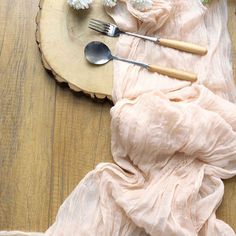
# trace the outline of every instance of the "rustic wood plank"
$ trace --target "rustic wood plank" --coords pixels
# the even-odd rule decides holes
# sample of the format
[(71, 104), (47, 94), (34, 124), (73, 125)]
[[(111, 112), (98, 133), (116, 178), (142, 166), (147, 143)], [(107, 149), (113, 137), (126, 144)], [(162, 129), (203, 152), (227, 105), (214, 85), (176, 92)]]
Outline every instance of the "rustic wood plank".
[[(110, 151), (110, 103), (94, 103), (91, 99), (80, 94), (72, 93), (67, 87), (59, 86), (43, 69), (36, 43), (34, 41), (35, 25), (34, 21), (37, 11), (37, 1), (27, 0), (0, 0), (0, 90), (1, 94), (0, 105), (0, 229), (19, 229), (29, 231), (44, 231), (54, 221), (58, 208), (64, 200), (88, 171), (92, 170), (100, 161), (112, 161)], [(236, 178), (225, 181), (225, 194), (223, 202), (218, 212), (218, 216), (227, 222), (236, 230)], [(235, 0), (230, 0), (229, 4), (230, 8), (230, 17), (229, 26), (233, 43), (234, 71), (236, 68), (236, 34), (234, 30), (236, 26), (235, 9)]]
[(0, 0), (0, 92), (1, 96), (0, 103), (0, 229), (6, 229), (44, 230), (48, 225), (47, 219), (49, 206), (50, 192), (50, 185), (47, 184), (51, 174), (50, 168), (52, 152), (51, 147), (52, 143), (54, 119), (55, 87), (55, 82), (48, 79), (48, 75), (41, 66), (40, 57), (37, 47), (34, 40), (35, 28), (34, 20), (37, 10), (37, 5), (36, 1), (14, 0)]
[(77, 94), (73, 93), (67, 88), (58, 87), (57, 90), (56, 113), (54, 131), (54, 140), (52, 162), (51, 190), (50, 209), (50, 216), (49, 214), (50, 223), (53, 223), (59, 207), (72, 190), (74, 189), (79, 182), (90, 170), (94, 169), (95, 164), (105, 160), (111, 160), (110, 145), (110, 118), (109, 111), (110, 107), (109, 103), (102, 104), (93, 102), (90, 98), (86, 97), (82, 94)]
[[(236, 213), (235, 208), (236, 210), (236, 177), (233, 178), (225, 181), (224, 180), (225, 186), (225, 192), (224, 197), (222, 203), (217, 212), (218, 217), (226, 222), (236, 231)], [(235, 33), (236, 25), (236, 4), (235, 0), (229, 0), (228, 2), (229, 16), (229, 23), (228, 25), (232, 42), (233, 43), (232, 48), (232, 54), (234, 73), (234, 79), (236, 83), (236, 31)]]

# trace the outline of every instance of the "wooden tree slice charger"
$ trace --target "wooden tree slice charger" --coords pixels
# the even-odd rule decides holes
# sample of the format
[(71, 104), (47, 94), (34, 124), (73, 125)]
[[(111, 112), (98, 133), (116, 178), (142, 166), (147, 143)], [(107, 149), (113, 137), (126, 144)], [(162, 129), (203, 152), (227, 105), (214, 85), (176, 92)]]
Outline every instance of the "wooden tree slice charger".
[(105, 43), (113, 50), (115, 46), (117, 39), (108, 37), (91, 30), (88, 27), (88, 23), (91, 18), (100, 19), (106, 21), (111, 21), (111, 19), (105, 12), (100, 0), (95, 0), (91, 6), (90, 9), (77, 11), (73, 9), (67, 4), (66, 0), (41, 0), (39, 6), (39, 11), (36, 20), (37, 26), (36, 37), (40, 50), (44, 67), (52, 72), (58, 82), (67, 82), (70, 88), (76, 91), (82, 91), (94, 97), (101, 98), (111, 98), (113, 75), (113, 62), (102, 66), (95, 66), (88, 63), (84, 56), (84, 47), (91, 41), (101, 41)]

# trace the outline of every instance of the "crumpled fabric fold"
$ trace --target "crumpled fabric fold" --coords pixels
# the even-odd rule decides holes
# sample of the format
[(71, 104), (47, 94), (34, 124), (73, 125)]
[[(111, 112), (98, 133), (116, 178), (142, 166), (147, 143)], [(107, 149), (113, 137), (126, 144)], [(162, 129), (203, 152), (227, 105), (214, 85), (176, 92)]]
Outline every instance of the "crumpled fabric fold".
[(214, 0), (208, 8), (204, 7), (200, 0), (153, 0), (152, 8), (144, 12), (133, 9), (128, 2), (121, 0), (115, 7), (106, 10), (122, 29), (147, 34), (188, 41), (208, 47), (208, 55), (201, 57), (160, 46), (153, 43), (124, 35), (119, 38), (116, 49), (116, 55), (136, 60), (196, 72), (199, 80), (194, 84), (147, 71), (139, 67), (121, 62), (114, 62), (114, 81), (113, 96), (114, 106), (111, 110), (112, 153), (115, 164), (101, 163), (85, 177), (60, 207), (55, 223), (43, 235), (54, 236), (144, 236), (148, 235), (159, 236), (219, 236), (232, 236), (236, 234), (229, 225), (216, 218), (216, 211), (222, 200), (224, 192), (224, 185), (222, 179), (232, 178), (236, 173), (236, 90), (233, 79), (230, 53), (231, 45), (227, 28), (227, 0)]

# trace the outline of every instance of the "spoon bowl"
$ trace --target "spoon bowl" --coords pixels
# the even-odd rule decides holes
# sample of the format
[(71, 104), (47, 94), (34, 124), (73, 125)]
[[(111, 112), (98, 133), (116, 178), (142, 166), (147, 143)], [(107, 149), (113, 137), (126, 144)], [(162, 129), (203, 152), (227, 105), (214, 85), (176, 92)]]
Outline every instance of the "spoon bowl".
[(110, 50), (104, 43), (96, 41), (92, 41), (94, 42), (91, 42), (85, 47), (84, 52), (86, 59), (91, 63), (96, 65), (100, 65), (105, 64), (111, 60), (113, 59), (112, 55)]

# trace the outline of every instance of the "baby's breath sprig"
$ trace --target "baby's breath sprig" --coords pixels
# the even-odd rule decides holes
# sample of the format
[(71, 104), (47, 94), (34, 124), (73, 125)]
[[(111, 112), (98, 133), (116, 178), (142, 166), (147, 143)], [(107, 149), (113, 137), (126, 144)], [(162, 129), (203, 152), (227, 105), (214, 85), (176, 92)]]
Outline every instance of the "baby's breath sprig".
[(130, 0), (131, 5), (136, 9), (140, 11), (144, 11), (152, 7), (153, 1), (151, 0)]
[[(153, 3), (153, 0), (130, 0), (126, 1), (129, 2), (132, 6), (134, 8), (137, 10), (142, 11), (144, 11), (151, 8)], [(72, 7), (78, 10), (81, 9), (85, 9), (89, 8), (89, 6), (92, 2), (94, 0), (67, 0), (68, 4)], [(117, 4), (117, 0), (102, 0), (103, 5), (107, 7), (113, 7)]]
[(67, 0), (67, 3), (72, 7), (77, 10), (81, 9), (85, 9), (89, 8), (89, 6), (92, 2), (94, 0)]
[(103, 5), (109, 7), (114, 7), (116, 5), (117, 1), (118, 0), (103, 0)]

